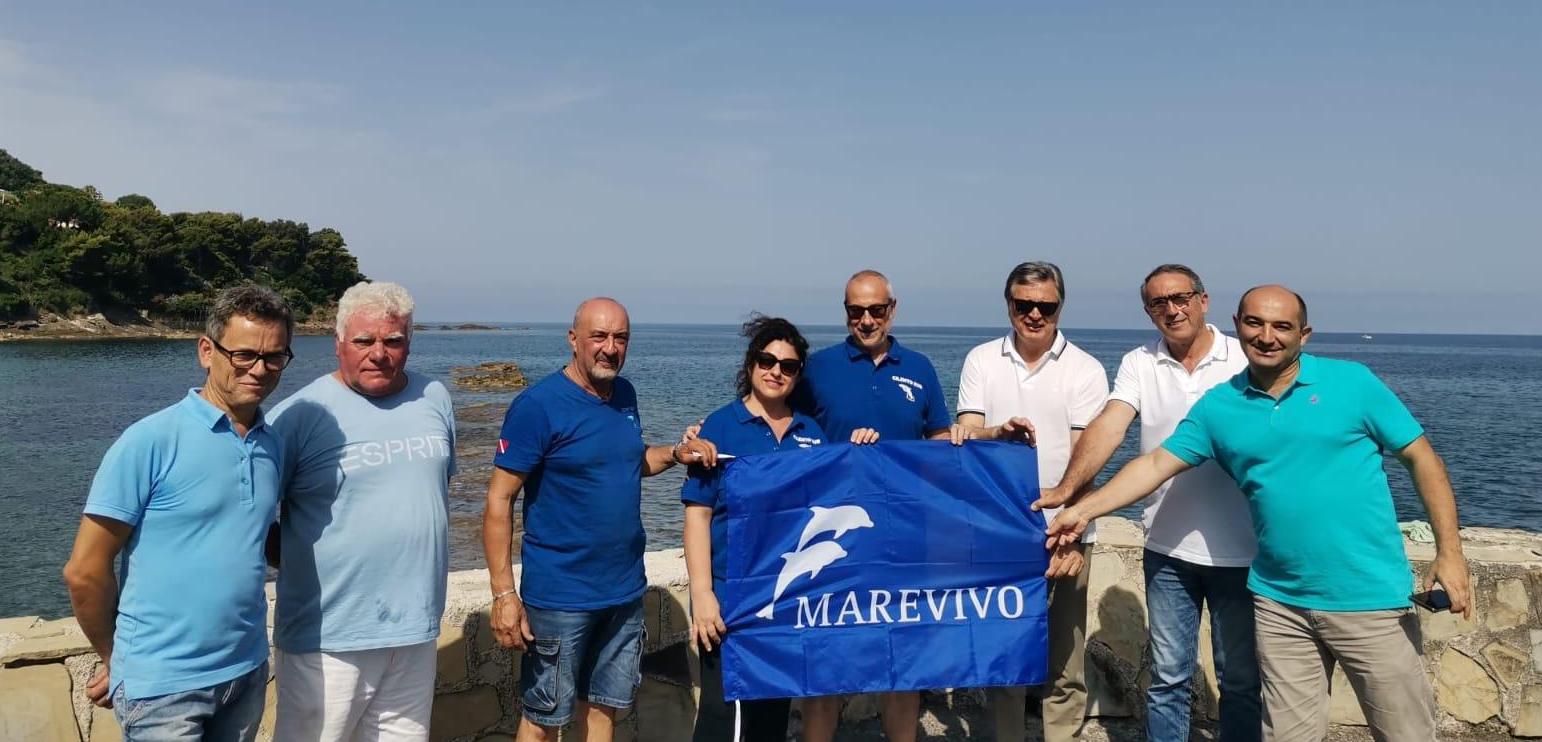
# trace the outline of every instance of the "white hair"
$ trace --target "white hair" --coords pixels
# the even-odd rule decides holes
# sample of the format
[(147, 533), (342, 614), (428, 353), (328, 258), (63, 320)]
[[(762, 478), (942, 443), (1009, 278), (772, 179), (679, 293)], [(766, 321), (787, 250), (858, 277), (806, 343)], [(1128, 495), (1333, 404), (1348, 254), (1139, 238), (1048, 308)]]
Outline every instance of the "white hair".
[(345, 291), (339, 300), (336, 321), (336, 336), (343, 341), (348, 321), (356, 314), (363, 313), (395, 317), (405, 320), (407, 336), (411, 335), (413, 311), (415, 307), (413, 299), (405, 288), (397, 283), (361, 281)]

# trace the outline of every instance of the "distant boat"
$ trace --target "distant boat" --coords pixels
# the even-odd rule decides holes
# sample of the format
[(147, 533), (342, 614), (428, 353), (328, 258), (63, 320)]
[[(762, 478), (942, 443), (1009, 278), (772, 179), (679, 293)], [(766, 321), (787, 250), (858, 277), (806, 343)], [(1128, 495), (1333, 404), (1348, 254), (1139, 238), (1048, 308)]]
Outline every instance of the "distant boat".
[(1370, 334), (1362, 334), (1361, 337), (1362, 340), (1373, 340), (1373, 336)]

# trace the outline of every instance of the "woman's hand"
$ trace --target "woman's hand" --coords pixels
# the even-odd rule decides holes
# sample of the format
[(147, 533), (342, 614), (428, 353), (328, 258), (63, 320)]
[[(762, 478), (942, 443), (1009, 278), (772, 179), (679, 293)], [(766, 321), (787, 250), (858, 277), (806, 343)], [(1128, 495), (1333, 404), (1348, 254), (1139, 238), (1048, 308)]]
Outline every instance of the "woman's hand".
[(850, 438), (850, 443), (858, 445), (867, 445), (878, 442), (880, 436), (877, 430), (870, 428), (860, 428), (853, 431)]
[(692, 616), (690, 634), (691, 640), (699, 645), (702, 651), (711, 651), (715, 646), (720, 644), (726, 634), (726, 626), (721, 619), (719, 603), (711, 589), (698, 593), (693, 592), (691, 596), (691, 610)]

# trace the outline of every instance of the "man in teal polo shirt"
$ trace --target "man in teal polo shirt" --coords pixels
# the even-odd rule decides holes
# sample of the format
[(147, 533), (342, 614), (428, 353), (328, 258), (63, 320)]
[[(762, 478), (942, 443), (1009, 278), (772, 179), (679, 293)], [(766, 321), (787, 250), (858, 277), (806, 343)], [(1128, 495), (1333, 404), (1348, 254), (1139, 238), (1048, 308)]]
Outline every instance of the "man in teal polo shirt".
[[(275, 513), (281, 479), (282, 445), (266, 426), (259, 404), (273, 391), (292, 356), (289, 347), (294, 318), (284, 301), (269, 289), (249, 285), (226, 290), (217, 297), (197, 347), (199, 362), (207, 371), (207, 380), (177, 403), (131, 425), (106, 453), (93, 481), (71, 556), (64, 570), (76, 619), (104, 663), (86, 688), (88, 699), (113, 708), (127, 740), (254, 740), (263, 709), (268, 657), (263, 541)], [(121, 571), (112, 569), (121, 552)]]
[(1235, 320), (1249, 369), (1203, 395), (1163, 446), (1133, 461), (1101, 489), (1061, 513), (1047, 528), (1052, 544), (1075, 540), (1091, 519), (1138, 501), (1174, 475), (1213, 459), (1248, 496), (1259, 546), (1247, 584), (1255, 595), (1257, 648), (1263, 684), (1265, 740), (1319, 740), (1326, 731), (1329, 685), (1334, 661), (1340, 662), (1356, 691), (1371, 731), (1378, 740), (1435, 740), (1433, 702), (1422, 659), (1417, 618), (1408, 606), (1413, 584), (1382, 463), (1382, 451), (1392, 451), (1409, 471), (1435, 531), (1437, 555), (1422, 589), (1438, 584), (1450, 595), (1451, 611), (1471, 617), (1470, 579), (1460, 543), (1454, 496), (1443, 463), (1410, 413), (1391, 390), (1361, 364), (1317, 357), (1300, 352), (1311, 334), (1304, 299), (1282, 286), (1260, 286), (1243, 294)]

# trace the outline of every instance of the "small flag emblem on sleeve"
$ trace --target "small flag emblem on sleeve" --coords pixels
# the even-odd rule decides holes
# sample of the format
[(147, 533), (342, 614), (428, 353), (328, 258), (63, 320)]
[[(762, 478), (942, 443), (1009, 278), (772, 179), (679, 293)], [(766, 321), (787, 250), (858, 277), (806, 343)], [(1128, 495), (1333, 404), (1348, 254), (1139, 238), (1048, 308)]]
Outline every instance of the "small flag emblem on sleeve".
[(497, 444), (498, 454), (502, 455), (507, 453), (508, 447), (508, 441), (504, 439), (499, 439)]

